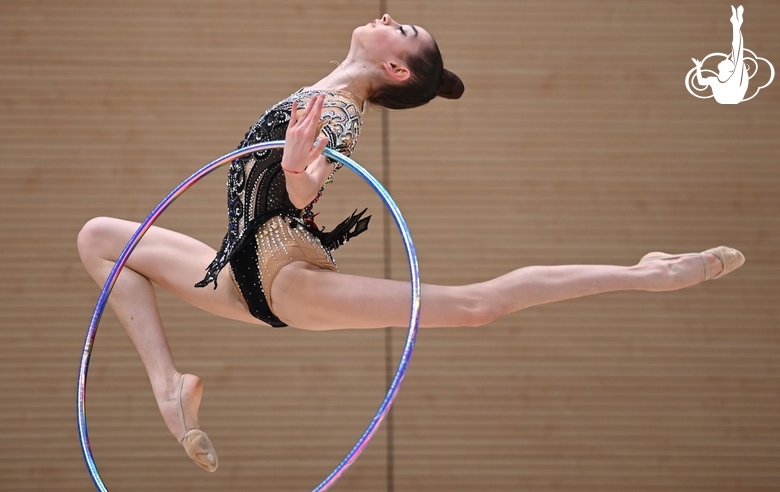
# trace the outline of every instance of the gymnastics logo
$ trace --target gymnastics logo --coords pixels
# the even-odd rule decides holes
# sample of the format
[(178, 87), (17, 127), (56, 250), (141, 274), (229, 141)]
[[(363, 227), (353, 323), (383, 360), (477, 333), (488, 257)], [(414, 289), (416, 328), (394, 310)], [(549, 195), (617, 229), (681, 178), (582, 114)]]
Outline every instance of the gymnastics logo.
[[(729, 56), (722, 53), (713, 53), (708, 55), (702, 60), (692, 59), (695, 65), (686, 75), (685, 84), (688, 91), (696, 97), (704, 99), (712, 97), (720, 104), (736, 104), (754, 98), (760, 90), (766, 87), (772, 82), (775, 73), (773, 65), (766, 59), (758, 56), (752, 51), (744, 47), (744, 42), (741, 31), (744, 9), (741, 5), (736, 9), (732, 6), (732, 16), (730, 20), (733, 28), (732, 45), (732, 51)], [(764, 62), (769, 68), (770, 74), (769, 79), (764, 85), (757, 87), (750, 97), (745, 97), (748, 90), (749, 82), (758, 72), (759, 60)], [(722, 59), (717, 66), (718, 72), (702, 68), (709, 58)], [(696, 93), (706, 91), (709, 86), (713, 94), (703, 96)], [(712, 75), (704, 77), (703, 73)]]

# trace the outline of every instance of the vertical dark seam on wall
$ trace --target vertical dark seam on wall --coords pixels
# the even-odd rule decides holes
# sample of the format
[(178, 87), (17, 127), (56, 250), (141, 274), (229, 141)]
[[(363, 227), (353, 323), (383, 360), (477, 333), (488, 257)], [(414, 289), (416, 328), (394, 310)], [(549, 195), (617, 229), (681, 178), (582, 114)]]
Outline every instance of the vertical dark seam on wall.
[[(390, 172), (389, 109), (381, 108), (382, 183), (386, 190), (390, 193)], [(394, 428), (393, 413), (392, 408), (387, 414), (385, 423), (386, 433), (386, 492), (394, 492)], [(392, 278), (391, 245), (390, 237), (391, 231), (390, 212), (384, 207), (383, 218), (383, 246), (384, 268), (384, 278), (388, 279)], [(390, 387), (394, 375), (392, 342), (393, 338), (392, 327), (385, 327), (385, 370), (386, 390)], [(379, 17), (383, 16), (387, 11), (387, 0), (379, 0)]]
[[(390, 169), (389, 146), (389, 110), (382, 107), (382, 182), (385, 188), (390, 192)], [(388, 412), (386, 419), (387, 439), (387, 492), (394, 492), (394, 445), (393, 409)], [(384, 277), (388, 279), (392, 278), (391, 247), (390, 235), (392, 231), (389, 212), (386, 208), (383, 215), (383, 223)], [(386, 388), (389, 389), (394, 375), (393, 354), (392, 344), (393, 340), (393, 328), (387, 327), (385, 331), (385, 366)]]

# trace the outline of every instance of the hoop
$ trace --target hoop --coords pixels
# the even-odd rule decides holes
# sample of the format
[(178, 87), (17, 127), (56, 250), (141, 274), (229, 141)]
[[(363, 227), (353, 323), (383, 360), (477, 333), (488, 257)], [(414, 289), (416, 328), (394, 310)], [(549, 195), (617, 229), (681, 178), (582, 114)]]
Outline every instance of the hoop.
[[(88, 435), (85, 412), (86, 385), (88, 368), (97, 328), (112, 289), (129, 256), (148, 229), (171, 204), (177, 198), (198, 181), (218, 168), (240, 157), (257, 151), (284, 148), (284, 141), (277, 140), (262, 143), (236, 150), (206, 165), (177, 186), (149, 215), (141, 224), (129, 241), (116, 262), (105, 283), (92, 316), (85, 342), (80, 365), (77, 396), (77, 414), (80, 443), (88, 471), (97, 489), (103, 492), (109, 492), (100, 476), (91, 451)], [(403, 380), (414, 347), (419, 323), (421, 291), (417, 258), (409, 230), (398, 208), (389, 194), (375, 178), (356, 162), (327, 147), (323, 154), (338, 161), (358, 174), (376, 191), (391, 213), (401, 234), (407, 254), (411, 278), (412, 299), (409, 329), (404, 348), (397, 370), (384, 399), (369, 425), (351, 450), (340, 463), (312, 492), (323, 492), (329, 489), (354, 462), (366, 447), (391, 407)]]

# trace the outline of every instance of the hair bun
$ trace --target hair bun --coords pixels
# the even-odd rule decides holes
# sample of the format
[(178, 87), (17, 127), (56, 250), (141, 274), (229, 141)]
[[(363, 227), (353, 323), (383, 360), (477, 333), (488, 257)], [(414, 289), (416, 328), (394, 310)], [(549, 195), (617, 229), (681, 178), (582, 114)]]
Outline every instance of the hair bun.
[(443, 69), (441, 85), (439, 91), (438, 96), (449, 99), (458, 99), (463, 95), (465, 88), (461, 79), (455, 74), (447, 69)]

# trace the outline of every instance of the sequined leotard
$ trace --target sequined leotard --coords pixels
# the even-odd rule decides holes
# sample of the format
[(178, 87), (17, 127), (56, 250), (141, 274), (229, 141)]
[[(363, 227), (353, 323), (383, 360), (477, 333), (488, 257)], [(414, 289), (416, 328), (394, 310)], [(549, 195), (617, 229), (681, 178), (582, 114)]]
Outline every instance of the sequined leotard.
[[(362, 218), (363, 212), (354, 214), (328, 233), (318, 230), (313, 220), (313, 205), (319, 200), (324, 187), (307, 207), (299, 209), (292, 204), (287, 193), (285, 175), (281, 168), (282, 149), (256, 152), (235, 160), (230, 165), (227, 184), (228, 229), (214, 260), (207, 268), (206, 276), (195, 287), (204, 287), (213, 281), (216, 287), (218, 273), (229, 263), (236, 283), (246, 301), (253, 316), (275, 327), (287, 326), (271, 311), (267, 290), (270, 280), (267, 265), (277, 266), (280, 261), (293, 261), (292, 256), (285, 242), (297, 239), (300, 244), (316, 249), (315, 253), (307, 252), (306, 259), (321, 256), (335, 268), (330, 252), (344, 242), (367, 229), (369, 217)], [(323, 106), (320, 135), (329, 137), (328, 146), (348, 156), (353, 152), (360, 132), (363, 107), (351, 94), (342, 91), (300, 90), (271, 108), (251, 127), (237, 148), (242, 148), (261, 142), (284, 139), (289, 121), (293, 101), (297, 101), (299, 110), (304, 110), (311, 98), (319, 93), (327, 95)], [(334, 165), (334, 173), (342, 166), (339, 162), (331, 161)], [(333, 173), (326, 182), (332, 182)]]

